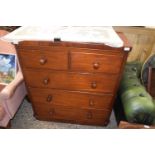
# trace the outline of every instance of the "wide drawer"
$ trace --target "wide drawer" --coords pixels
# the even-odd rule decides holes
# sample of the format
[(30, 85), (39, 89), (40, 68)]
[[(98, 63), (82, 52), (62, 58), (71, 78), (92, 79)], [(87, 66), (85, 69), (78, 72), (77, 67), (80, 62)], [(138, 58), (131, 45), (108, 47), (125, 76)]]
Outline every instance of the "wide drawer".
[(69, 122), (81, 124), (96, 125), (107, 125), (107, 124), (109, 120), (110, 114), (112, 112), (105, 110), (97, 110), (83, 109), (79, 109), (62, 106), (34, 106), (35, 112), (35, 117), (38, 119), (45, 120)]
[(29, 90), (33, 104), (40, 105), (60, 105), (72, 107), (81, 108), (86, 108), (105, 109), (111, 109), (112, 105), (112, 103), (113, 95), (107, 94), (95, 94), (91, 93), (91, 94), (83, 92), (69, 91), (61, 90), (47, 89), (33, 88), (29, 88)]
[(115, 89), (116, 83), (117, 85), (118, 75), (100, 74), (90, 74), (82, 73), (66, 72), (56, 71), (50, 72), (43, 70), (25, 70), (24, 73), (27, 84), (30, 87), (34, 87), (51, 88), (62, 89), (75, 90), (79, 90), (95, 92), (100, 92), (113, 93)]
[(39, 68), (50, 69), (63, 70), (67, 70), (68, 68), (68, 53), (66, 49), (64, 48), (59, 47), (55, 47), (51, 48), (43, 50), (21, 50), (21, 48), (18, 52), (18, 56), (19, 54), (20, 61), (23, 67), (32, 68)]
[(123, 57), (118, 55), (110, 55), (104, 54), (80, 52), (71, 52), (71, 60), (70, 69), (73, 71), (82, 71), (97, 72), (110, 73), (115, 74), (120, 72), (123, 59)]

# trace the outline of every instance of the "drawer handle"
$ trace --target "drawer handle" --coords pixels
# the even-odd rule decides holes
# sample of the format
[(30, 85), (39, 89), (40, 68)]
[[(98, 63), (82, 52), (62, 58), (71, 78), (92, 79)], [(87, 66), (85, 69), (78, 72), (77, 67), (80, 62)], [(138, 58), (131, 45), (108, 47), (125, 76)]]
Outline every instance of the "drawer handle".
[(49, 115), (54, 115), (55, 112), (53, 108), (51, 111), (50, 109), (49, 113), (48, 111)]
[(51, 102), (52, 100), (52, 95), (48, 95), (47, 99), (46, 100), (47, 102)]
[(39, 62), (40, 62), (41, 65), (44, 65), (47, 61), (47, 59), (43, 58), (41, 58)]
[(94, 101), (92, 100), (89, 101), (89, 106), (94, 106)]
[(98, 69), (100, 66), (101, 65), (97, 62), (95, 62), (94, 64), (93, 62), (93, 67), (94, 69)]
[(97, 87), (97, 83), (96, 82), (92, 82), (91, 84), (91, 88), (96, 89)]
[(92, 119), (93, 117), (92, 112), (88, 112), (87, 115), (87, 119)]
[(46, 85), (49, 83), (49, 79), (47, 78), (43, 80), (43, 84)]

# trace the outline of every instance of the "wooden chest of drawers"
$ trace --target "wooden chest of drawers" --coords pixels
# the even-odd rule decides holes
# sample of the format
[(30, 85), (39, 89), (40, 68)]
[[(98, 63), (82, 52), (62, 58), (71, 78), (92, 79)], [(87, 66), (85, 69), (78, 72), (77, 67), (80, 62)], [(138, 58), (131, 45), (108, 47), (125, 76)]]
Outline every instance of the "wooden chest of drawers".
[(124, 42), (124, 47), (120, 48), (115, 48), (109, 47), (103, 44), (78, 43), (72, 42), (61, 42), (39, 41), (25, 41), (21, 42), (16, 46), (20, 63), (22, 68), (28, 92), (29, 97), (32, 103), (35, 117), (40, 120), (59, 121), (93, 125), (107, 125), (112, 110), (113, 104), (119, 84), (124, 65), (126, 61), (128, 53), (131, 49), (131, 47), (128, 43), (123, 34), (119, 34)]

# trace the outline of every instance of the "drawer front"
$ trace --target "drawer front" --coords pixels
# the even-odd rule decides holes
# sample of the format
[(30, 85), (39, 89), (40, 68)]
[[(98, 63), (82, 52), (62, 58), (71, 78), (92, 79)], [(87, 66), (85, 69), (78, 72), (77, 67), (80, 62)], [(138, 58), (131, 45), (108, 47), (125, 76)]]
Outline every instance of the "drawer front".
[(70, 122), (82, 124), (95, 125), (105, 125), (108, 123), (110, 114), (112, 112), (105, 110), (97, 110), (79, 109), (71, 108), (63, 106), (34, 106), (35, 111), (35, 115), (37, 119), (46, 120), (52, 120), (57, 121)]
[(64, 121), (69, 122), (75, 122), (76, 120), (77, 113), (76, 109), (67, 107), (57, 106), (34, 106), (35, 111), (35, 115), (38, 119), (47, 120), (56, 120), (66, 122)]
[(50, 121), (51, 120), (50, 116), (51, 112), (51, 109), (47, 106), (39, 106), (33, 105), (34, 116), (38, 119), (43, 120), (49, 120)]
[(114, 92), (118, 77), (118, 75), (94, 74), (75, 73), (71, 72), (60, 72), (58, 71), (52, 72), (37, 70), (39, 71), (31, 70), (25, 70), (24, 73), (27, 83), (28, 86), (33, 87), (52, 88), (62, 89), (75, 90), (79, 90), (95, 92), (101, 92), (112, 93)]
[(71, 67), (70, 65), (71, 70), (76, 71), (85, 71), (96, 72), (111, 73), (115, 74), (120, 72), (121, 67), (123, 59), (123, 57), (122, 56), (108, 55), (92, 53), (85, 53), (75, 52), (71, 52)]
[(104, 126), (102, 125), (107, 125), (109, 121), (109, 119), (111, 112), (106, 110), (93, 110), (83, 109), (79, 109), (78, 111), (78, 115), (77, 122), (80, 124), (86, 124), (91, 125), (89, 124), (94, 125), (99, 125)]
[(48, 49), (44, 50), (46, 51), (32, 50), (27, 50), (29, 51), (23, 50), (19, 50), (19, 55), (21, 62), (21, 63), (23, 67), (32, 68), (40, 68), (62, 70), (67, 70), (68, 68), (68, 54), (67, 50), (59, 48), (60, 49), (54, 48), (50, 50)]
[(81, 108), (86, 108), (105, 109), (111, 109), (111, 104), (113, 96), (111, 95), (104, 95), (90, 94), (82, 92), (68, 91), (58, 90), (48, 89), (30, 88), (29, 87), (29, 91), (31, 95), (32, 101), (34, 104), (39, 105), (60, 105), (72, 107)]

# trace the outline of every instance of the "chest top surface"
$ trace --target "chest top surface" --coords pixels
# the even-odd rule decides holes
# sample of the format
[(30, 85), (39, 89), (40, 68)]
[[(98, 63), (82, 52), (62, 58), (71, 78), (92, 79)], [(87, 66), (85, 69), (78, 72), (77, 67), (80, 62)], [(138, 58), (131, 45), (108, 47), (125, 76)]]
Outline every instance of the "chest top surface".
[(44, 27), (29, 26), (25, 27), (21, 27), (17, 29), (11, 33), (3, 37), (2, 39), (8, 41), (12, 42), (16, 44), (17, 44), (22, 41), (42, 41), (46, 42), (47, 41), (56, 42), (60, 42), (60, 41), (64, 43), (65, 42), (85, 44), (103, 44), (111, 47), (118, 48), (123, 47), (124, 43), (124, 40), (116, 33), (112, 27), (104, 27), (106, 26), (98, 27), (90, 26), (88, 27), (84, 26), (79, 27), (75, 26), (69, 27), (70, 26), (52, 27)]

